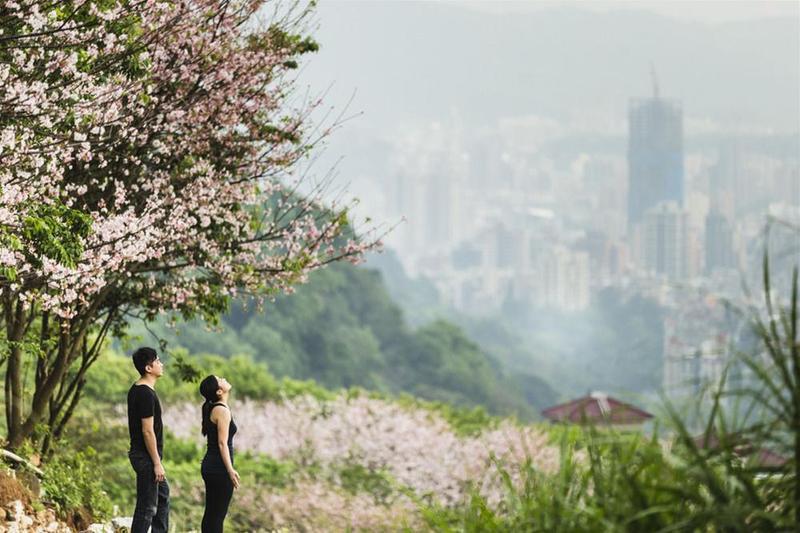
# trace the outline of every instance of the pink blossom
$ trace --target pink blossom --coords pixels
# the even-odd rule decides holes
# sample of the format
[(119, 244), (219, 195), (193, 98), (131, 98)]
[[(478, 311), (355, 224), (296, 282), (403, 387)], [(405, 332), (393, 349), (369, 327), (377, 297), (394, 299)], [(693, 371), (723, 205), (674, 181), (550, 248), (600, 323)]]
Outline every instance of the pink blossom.
[[(354, 462), (372, 470), (385, 470), (402, 485), (411, 489), (419, 496), (431, 494), (442, 504), (451, 505), (462, 502), (470, 485), (476, 486), (491, 502), (500, 503), (503, 493), (503, 487), (492, 458), (505, 462), (512, 472), (529, 456), (536, 468), (549, 473), (556, 472), (559, 462), (559, 449), (549, 444), (547, 433), (532, 427), (521, 426), (507, 421), (473, 436), (460, 436), (436, 413), (420, 408), (405, 407), (393, 402), (360, 396), (353, 398), (343, 394), (328, 402), (307, 396), (276, 402), (261, 403), (244, 401), (234, 406), (234, 414), (241, 431), (237, 435), (237, 448), (266, 454), (279, 460), (318, 465), (326, 469), (335, 469), (338, 465)], [(197, 439), (196, 404), (171, 407), (165, 415), (165, 424), (180, 437)]]

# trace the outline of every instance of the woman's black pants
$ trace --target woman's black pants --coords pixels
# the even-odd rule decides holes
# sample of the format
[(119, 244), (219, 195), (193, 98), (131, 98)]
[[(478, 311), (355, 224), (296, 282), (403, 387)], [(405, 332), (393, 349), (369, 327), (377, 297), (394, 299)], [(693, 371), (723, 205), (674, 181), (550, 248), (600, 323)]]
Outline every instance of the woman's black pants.
[(234, 488), (231, 480), (227, 473), (208, 473), (204, 472), (202, 475), (206, 487), (205, 508), (201, 528), (201, 533), (223, 533), (223, 525), (233, 493)]

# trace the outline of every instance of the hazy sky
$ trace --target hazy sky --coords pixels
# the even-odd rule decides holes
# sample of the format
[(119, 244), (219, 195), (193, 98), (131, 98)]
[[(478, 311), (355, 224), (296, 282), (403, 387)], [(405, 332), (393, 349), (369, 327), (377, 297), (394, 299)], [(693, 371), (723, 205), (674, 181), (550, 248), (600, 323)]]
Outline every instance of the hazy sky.
[(314, 35), (321, 45), (320, 52), (307, 59), (300, 81), (319, 94), (332, 85), (326, 101), (340, 109), (355, 95), (349, 108), (364, 115), (355, 122), (358, 127), (389, 132), (405, 121), (445, 121), (455, 113), (467, 124), (481, 125), (512, 117), (537, 116), (555, 120), (569, 129), (622, 130), (630, 98), (652, 95), (651, 65), (655, 65), (662, 96), (682, 100), (688, 124), (708, 124), (705, 129), (798, 131), (800, 127), (800, 1), (766, 2), (676, 1), (564, 2), (348, 1), (322, 0), (318, 7)]
[(763, 1), (697, 0), (649, 1), (641, 0), (627, 0), (614, 2), (598, 0), (578, 1), (497, 1), (479, 2), (468, 1), (458, 2), (454, 1), (447, 3), (477, 10), (496, 12), (528, 12), (566, 6), (599, 11), (612, 11), (626, 9), (643, 10), (674, 18), (709, 23), (718, 23), (739, 20), (745, 20), (769, 17), (800, 17), (800, 1), (794, 0)]
[(709, 139), (741, 134), (797, 134), (800, 127), (800, 1), (759, 2), (691, 1), (478, 2), (460, 1), (320, 0), (311, 32), (322, 48), (304, 60), (299, 82), (312, 95), (324, 95), (324, 111), (333, 106), (333, 116), (345, 109), (352, 118), (333, 134), (317, 168), (324, 171), (342, 156), (338, 169), (345, 182), (386, 173), (394, 147), (408, 135), (423, 137), (432, 125), (442, 124), (450, 131), (463, 131), (465, 135), (495, 130), (500, 123), (527, 124), (527, 134), (550, 135), (539, 143), (563, 139), (575, 146), (609, 141), (623, 153), (629, 99), (653, 95), (651, 65), (656, 67), (661, 96), (682, 102), (687, 139)]

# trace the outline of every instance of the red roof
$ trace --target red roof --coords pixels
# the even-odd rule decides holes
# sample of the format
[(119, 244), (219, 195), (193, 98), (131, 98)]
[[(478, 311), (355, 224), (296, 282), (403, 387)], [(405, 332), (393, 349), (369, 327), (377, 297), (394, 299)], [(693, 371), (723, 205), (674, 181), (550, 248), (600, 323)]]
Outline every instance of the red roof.
[(653, 417), (650, 413), (601, 393), (595, 393), (563, 404), (553, 406), (541, 412), (544, 417), (554, 422), (568, 422), (577, 424), (588, 423), (623, 424), (637, 424)]
[[(734, 454), (740, 457), (755, 457), (754, 461), (758, 466), (772, 468), (779, 468), (785, 466), (789, 460), (779, 454), (766, 448), (753, 446), (749, 440), (736, 434), (727, 435), (727, 440), (725, 444), (730, 447)], [(722, 443), (718, 435), (713, 434), (703, 434), (693, 438), (694, 444), (699, 448), (712, 450), (716, 451), (722, 448)]]

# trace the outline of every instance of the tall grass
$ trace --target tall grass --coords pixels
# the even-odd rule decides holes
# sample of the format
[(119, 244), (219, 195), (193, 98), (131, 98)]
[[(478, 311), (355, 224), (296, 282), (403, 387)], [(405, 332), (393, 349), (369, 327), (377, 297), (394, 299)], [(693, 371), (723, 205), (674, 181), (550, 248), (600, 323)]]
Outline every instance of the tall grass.
[(764, 302), (747, 310), (758, 344), (758, 350), (735, 354), (719, 381), (694, 399), (702, 419), (690, 420), (665, 399), (665, 432), (654, 431), (652, 437), (589, 427), (583, 432), (565, 432), (561, 445), (561, 465), (557, 474), (551, 476), (536, 470), (530, 461), (518, 467), (496, 462), (497, 472), (505, 481), (505, 496), (501, 503), (491, 503), (474, 490), (464, 504), (455, 508), (427, 505), (422, 512), (430, 528), (441, 531), (476, 531), (585, 532), (604, 531), (647, 532), (693, 531), (747, 532), (760, 531), (800, 531), (800, 477), (797, 472), (800, 455), (800, 342), (798, 338), (798, 266), (792, 269), (790, 293), (783, 304), (775, 295), (771, 283), (769, 257), (765, 252), (763, 267)]

